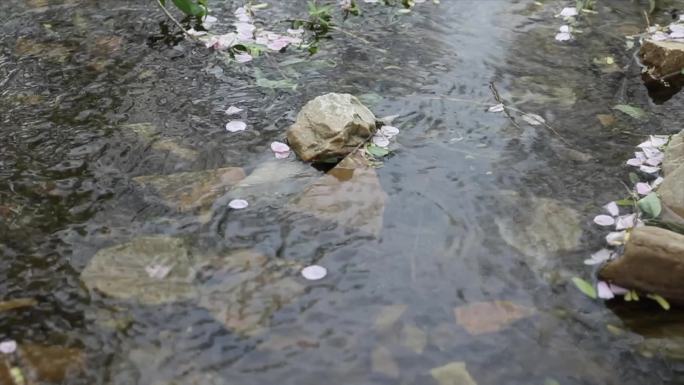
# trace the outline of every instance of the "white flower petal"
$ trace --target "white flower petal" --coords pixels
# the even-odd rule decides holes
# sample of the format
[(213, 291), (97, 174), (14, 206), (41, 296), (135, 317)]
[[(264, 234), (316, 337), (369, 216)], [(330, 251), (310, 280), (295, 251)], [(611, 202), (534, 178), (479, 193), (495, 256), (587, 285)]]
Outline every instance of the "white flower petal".
[(228, 115), (232, 115), (237, 114), (243, 111), (244, 110), (235, 106), (231, 106), (224, 112)]
[(243, 131), (245, 130), (247, 126), (245, 122), (236, 120), (235, 120), (228, 122), (225, 127), (227, 131), (232, 132), (236, 132)]
[(15, 352), (17, 348), (17, 344), (16, 341), (12, 340), (7, 340), (0, 343), (0, 353), (7, 354), (11, 354)]
[(381, 134), (388, 138), (391, 138), (395, 136), (399, 133), (399, 129), (393, 126), (385, 125), (386, 126), (382, 126), (380, 130)]
[(488, 111), (489, 112), (497, 113), (499, 112), (503, 112), (505, 108), (504, 106), (505, 105), (500, 103), (489, 108)]
[(378, 135), (376, 134), (372, 139), (372, 143), (379, 147), (385, 148), (389, 146), (389, 143), (390, 145), (389, 139), (382, 135)]
[(618, 216), (619, 214), (619, 208), (616, 202), (612, 201), (602, 207), (612, 216)]
[(642, 165), (638, 168), (643, 172), (652, 174), (657, 172), (660, 171), (660, 167), (656, 167), (644, 165)]
[(522, 119), (528, 123), (529, 124), (535, 126), (540, 125), (545, 123), (545, 119), (539, 115), (530, 113), (522, 115)]
[(249, 204), (246, 200), (240, 199), (234, 199), (229, 202), (228, 206), (233, 209), (237, 210), (247, 208)]
[(616, 230), (623, 230), (631, 228), (635, 226), (636, 222), (637, 215), (635, 214), (630, 214), (628, 215), (624, 215), (617, 218), (616, 223)]
[(597, 215), (593, 220), (595, 223), (601, 226), (610, 226), (614, 224), (615, 222), (614, 218), (610, 216), (606, 215)]
[(555, 35), (555, 40), (560, 41), (567, 41), (572, 40), (573, 37), (572, 34), (565, 32), (561, 32)]
[(304, 278), (308, 280), (319, 280), (323, 278), (327, 275), (327, 269), (319, 265), (311, 265), (302, 269), (301, 273)]
[(576, 7), (566, 7), (565, 9), (564, 7), (560, 13), (560, 16), (567, 17), (571, 17), (579, 15)]
[(606, 235), (606, 241), (609, 245), (614, 246), (618, 246), (623, 244), (625, 240), (626, 232), (624, 231), (620, 231), (618, 232), (612, 232)]

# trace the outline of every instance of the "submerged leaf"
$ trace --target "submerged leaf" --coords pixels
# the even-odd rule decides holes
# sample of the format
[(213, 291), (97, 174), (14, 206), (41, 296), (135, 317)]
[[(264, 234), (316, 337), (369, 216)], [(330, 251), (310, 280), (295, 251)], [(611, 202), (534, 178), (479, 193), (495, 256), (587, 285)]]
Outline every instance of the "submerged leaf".
[(574, 277), (573, 276), (572, 281), (579, 290), (586, 295), (593, 299), (597, 299), (597, 293), (595, 288), (590, 283), (583, 279), (578, 277)]
[(390, 152), (388, 149), (380, 147), (374, 144), (369, 144), (371, 145), (368, 145), (366, 149), (367, 149), (368, 153), (377, 158), (380, 158), (388, 155)]
[(646, 116), (646, 112), (642, 109), (638, 107), (622, 104), (621, 105), (617, 105), (613, 107), (614, 109), (622, 112), (636, 119), (641, 119), (645, 117)]

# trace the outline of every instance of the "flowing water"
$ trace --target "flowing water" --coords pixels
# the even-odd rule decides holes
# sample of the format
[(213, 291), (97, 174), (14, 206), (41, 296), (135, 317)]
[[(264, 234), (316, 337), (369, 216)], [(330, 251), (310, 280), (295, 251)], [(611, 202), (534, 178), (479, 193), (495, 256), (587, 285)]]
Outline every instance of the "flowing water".
[[(392, 8), (364, 5), (364, 15), (350, 18), (340, 26), (355, 36), (334, 31), (316, 56), (294, 49), (266, 55), (240, 65), (176, 35), (152, 2), (97, 0), (3, 0), (0, 7), (0, 299), (35, 298), (38, 305), (0, 312), (0, 340), (14, 339), (20, 344), (72, 348), (84, 361), (62, 381), (69, 384), (437, 384), (431, 370), (459, 361), (478, 385), (519, 384), (684, 384), (684, 314), (674, 310), (665, 314), (654, 304), (608, 304), (586, 298), (568, 281), (571, 276), (591, 277), (582, 259), (602, 246), (604, 232), (590, 221), (604, 203), (623, 196), (628, 172), (623, 163), (646, 134), (672, 134), (682, 128), (684, 95), (652, 103), (624, 37), (644, 30), (646, 1), (598, 0), (597, 13), (580, 19), (575, 41), (560, 43), (553, 39), (563, 20), (553, 17), (570, 1), (452, 0), (421, 4), (406, 16)], [(402, 130), (382, 167), (324, 190), (323, 203), (335, 208), (331, 213), (304, 188), (312, 183), (330, 183), (322, 172), (292, 159), (274, 160), (268, 145), (280, 139), (305, 102), (329, 91), (357, 94), (378, 116), (398, 115), (393, 124)], [(172, 287), (153, 295), (127, 280), (121, 289), (128, 295), (107, 295), (85, 284), (81, 273), (99, 250), (152, 236), (165, 236), (148, 253), (169, 256), (186, 247), (196, 265), (198, 290)], [(263, 175), (240, 193), (200, 189), (180, 204), (164, 200), (150, 185), (168, 175), (231, 167), (238, 177)], [(275, 2), (257, 14), (261, 24), (282, 32), (287, 26), (278, 20), (306, 16), (304, 1)], [(491, 82), (510, 106), (545, 117), (549, 126), (533, 126), (486, 110), (495, 103)], [(228, 105), (243, 107), (248, 130), (233, 134), (224, 130)], [(239, 1), (210, 2), (223, 27), (228, 29)], [(320, 281), (304, 281), (297, 270), (314, 262), (328, 268), (328, 276)], [(638, 121), (611, 109), (616, 103), (640, 106), (648, 112), (648, 120)], [(684, 2), (672, 1), (651, 16), (651, 22), (669, 23), (671, 10), (684, 8)], [(231, 210), (226, 203), (233, 197), (249, 198), (248, 209)], [(613, 114), (616, 122), (604, 126), (596, 117)], [(239, 257), (262, 262), (234, 268)], [(192, 206), (198, 197), (206, 197), (205, 208)]]

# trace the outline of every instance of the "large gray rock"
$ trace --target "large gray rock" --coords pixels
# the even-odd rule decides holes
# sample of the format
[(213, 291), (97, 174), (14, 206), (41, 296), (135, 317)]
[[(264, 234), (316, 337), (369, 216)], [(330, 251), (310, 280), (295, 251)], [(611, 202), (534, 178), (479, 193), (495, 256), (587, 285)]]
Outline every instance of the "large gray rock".
[(578, 247), (581, 235), (580, 216), (578, 212), (557, 201), (546, 198), (524, 198), (513, 192), (502, 192), (501, 200), (502, 210), (507, 216), (498, 217), (495, 221), (501, 235), (505, 241), (523, 254), (533, 258), (536, 267), (545, 267), (548, 259), (558, 252), (572, 250)]
[(349, 154), (358, 146), (367, 140), (376, 131), (375, 117), (371, 111), (367, 108), (353, 95), (330, 93), (318, 97), (307, 103), (299, 113), (295, 122), (289, 129), (287, 135), (289, 145), (303, 161), (319, 161), (331, 158), (341, 158)]
[(645, 226), (633, 230), (625, 246), (625, 251), (623, 256), (606, 264), (600, 272), (601, 278), (626, 288), (635, 289), (648, 293), (654, 293), (680, 302), (684, 300), (684, 235), (657, 227)]
[[(197, 293), (193, 285), (194, 273), (194, 264), (182, 240), (163, 236), (149, 236), (137, 238), (127, 243), (103, 249), (95, 254), (81, 274), (81, 279), (90, 290), (95, 290), (111, 297), (123, 300), (133, 300), (143, 304), (154, 305), (172, 302), (196, 297)], [(167, 273), (158, 273), (164, 269), (168, 269)]]
[(683, 130), (677, 134), (672, 136), (665, 150), (665, 154), (662, 166), (664, 174), (667, 176), (681, 166), (684, 166), (684, 130)]
[(643, 62), (648, 66), (654, 75), (659, 77), (679, 73), (684, 67), (684, 43), (675, 41), (662, 41), (646, 40), (642, 45), (640, 52)]
[(680, 166), (680, 167), (666, 175), (665, 179), (658, 188), (658, 193), (660, 196), (662, 204), (679, 216), (684, 218), (684, 166)]

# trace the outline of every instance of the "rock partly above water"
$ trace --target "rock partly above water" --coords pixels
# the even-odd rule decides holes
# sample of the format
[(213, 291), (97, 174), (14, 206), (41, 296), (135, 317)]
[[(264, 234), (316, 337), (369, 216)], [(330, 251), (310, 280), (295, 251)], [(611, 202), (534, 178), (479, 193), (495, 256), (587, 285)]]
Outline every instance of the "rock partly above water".
[(546, 198), (524, 198), (513, 192), (502, 192), (502, 212), (507, 213), (505, 217), (496, 218), (495, 222), (503, 239), (510, 245), (525, 255), (535, 258), (538, 267), (544, 267), (548, 258), (559, 252), (572, 250), (578, 248), (581, 235), (580, 216), (578, 212), (557, 201)]
[(664, 160), (662, 164), (663, 174), (668, 175), (678, 168), (684, 165), (684, 130), (672, 136), (665, 150)]
[(684, 67), (684, 43), (673, 41), (663, 41), (645, 40), (641, 48), (640, 55), (645, 65), (649, 66), (650, 70), (654, 75), (660, 77), (680, 73)]
[(627, 288), (640, 290), (646, 293), (654, 293), (678, 301), (684, 301), (684, 240), (684, 236), (658, 227), (647, 226), (634, 229), (631, 234), (625, 246), (625, 251), (623, 256), (606, 264), (600, 272), (601, 278), (605, 280)]
[(240, 168), (228, 167), (218, 169), (193, 172), (186, 172), (164, 175), (141, 176), (132, 179), (142, 187), (153, 190), (154, 195), (146, 195), (146, 200), (164, 204), (184, 212), (199, 208), (208, 208), (219, 197), (223, 195), (232, 187), (245, 178), (244, 171)]
[(660, 196), (662, 204), (679, 216), (684, 218), (684, 166), (681, 166), (674, 171), (665, 175), (665, 179), (658, 188), (658, 193)]
[(295, 211), (309, 213), (320, 219), (334, 222), (345, 228), (354, 229), (377, 236), (382, 229), (386, 195), (381, 186), (375, 169), (369, 166), (367, 161), (358, 153), (354, 153), (346, 158), (330, 171), (307, 188), (299, 197), (295, 199), (291, 207)]
[(347, 155), (373, 135), (376, 129), (375, 117), (371, 111), (367, 108), (353, 95), (330, 93), (318, 97), (307, 103), (299, 113), (295, 122), (288, 130), (287, 136), (289, 144), (301, 159), (305, 161), (321, 161), (332, 158), (341, 158)]
[[(134, 300), (143, 304), (154, 305), (172, 302), (196, 297), (196, 291), (193, 285), (194, 273), (194, 264), (183, 241), (175, 238), (159, 236), (137, 238), (127, 243), (103, 249), (95, 254), (81, 274), (81, 278), (88, 288), (102, 293), (108, 296), (123, 300)], [(165, 274), (159, 272), (169, 269)]]

